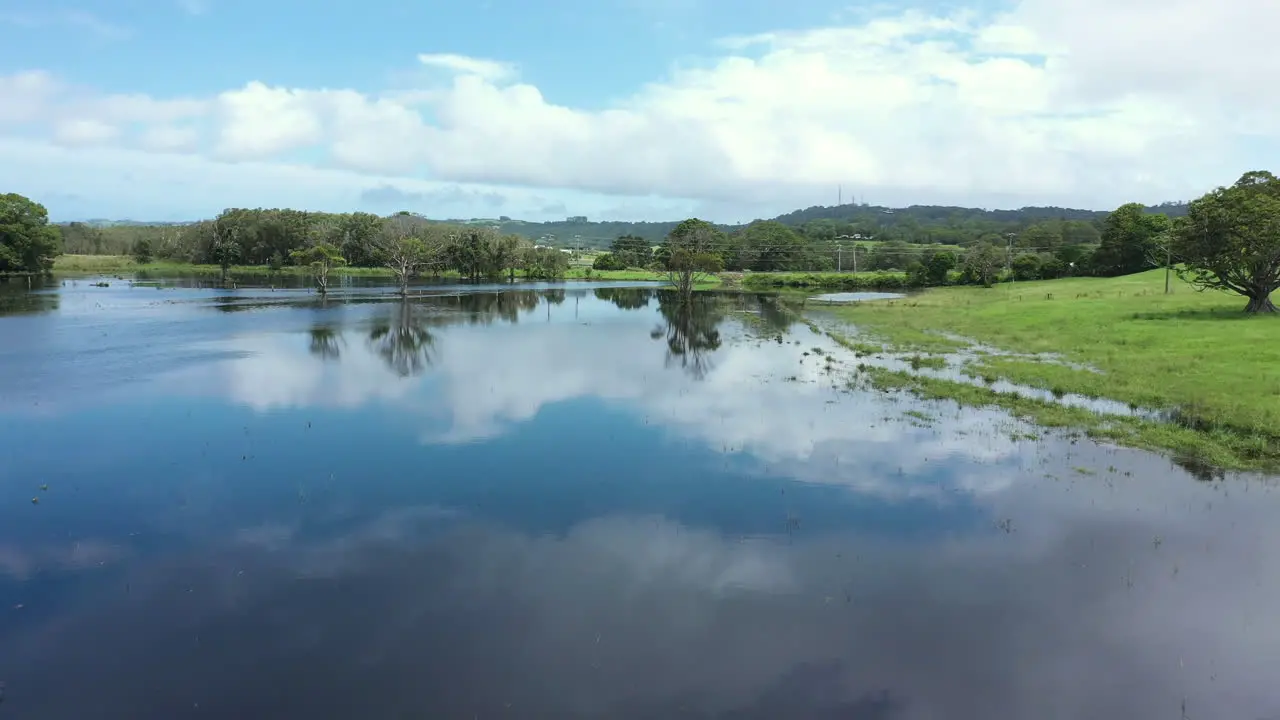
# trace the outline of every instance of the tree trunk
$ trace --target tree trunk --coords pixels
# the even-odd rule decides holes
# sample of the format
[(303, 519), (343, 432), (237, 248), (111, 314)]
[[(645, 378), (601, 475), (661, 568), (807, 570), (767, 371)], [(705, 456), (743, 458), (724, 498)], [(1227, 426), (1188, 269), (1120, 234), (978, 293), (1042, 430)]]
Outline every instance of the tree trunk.
[(1261, 291), (1249, 297), (1249, 302), (1244, 311), (1249, 314), (1264, 313), (1274, 313), (1278, 312), (1276, 305), (1272, 302), (1269, 292)]

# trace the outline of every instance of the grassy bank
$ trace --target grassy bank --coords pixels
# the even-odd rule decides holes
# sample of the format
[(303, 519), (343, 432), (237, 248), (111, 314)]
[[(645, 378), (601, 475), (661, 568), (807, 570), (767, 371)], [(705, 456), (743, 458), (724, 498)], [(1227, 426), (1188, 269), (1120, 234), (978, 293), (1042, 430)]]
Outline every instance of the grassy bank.
[[(1018, 355), (987, 354), (969, 368), (969, 373), (1066, 393), (1113, 399), (1139, 407), (1172, 410), (1177, 423), (1126, 421), (1124, 431), (1110, 430), (1112, 439), (1132, 445), (1198, 453), (1228, 467), (1275, 467), (1280, 455), (1280, 317), (1245, 317), (1242, 298), (1216, 293), (1199, 293), (1175, 280), (1173, 294), (1165, 296), (1162, 270), (1118, 278), (1077, 278), (981, 288), (939, 288), (898, 301), (859, 304), (831, 309), (840, 318), (902, 350), (947, 351), (961, 344), (956, 335)], [(972, 385), (951, 382), (930, 389), (971, 401)], [(1104, 430), (1091, 426), (1073, 411), (1071, 423), (1100, 434)], [(1196, 444), (1189, 441), (1186, 432), (1197, 433)]]
[(767, 273), (744, 273), (741, 278), (741, 286), (746, 289), (757, 290), (815, 289), (850, 292), (854, 291), (901, 290), (907, 289), (909, 285), (906, 274), (901, 272), (873, 272), (851, 273), (819, 272), (769, 272)]
[[(55, 259), (54, 274), (68, 275), (119, 274), (144, 272), (157, 274), (218, 276), (222, 272), (220, 266), (161, 261), (139, 264), (130, 256), (108, 255), (62, 255)], [(567, 270), (565, 280), (640, 281), (667, 281), (667, 274), (640, 270), (601, 271), (578, 267)], [(276, 272), (266, 266), (232, 266), (228, 273), (233, 277), (263, 277), (275, 274), (305, 275), (309, 269), (296, 266), (287, 266)], [(394, 274), (386, 268), (341, 267), (331, 271), (336, 275), (344, 275), (391, 278)], [(719, 281), (713, 277), (699, 287), (715, 286)], [(445, 272), (440, 277), (457, 278), (457, 272)]]

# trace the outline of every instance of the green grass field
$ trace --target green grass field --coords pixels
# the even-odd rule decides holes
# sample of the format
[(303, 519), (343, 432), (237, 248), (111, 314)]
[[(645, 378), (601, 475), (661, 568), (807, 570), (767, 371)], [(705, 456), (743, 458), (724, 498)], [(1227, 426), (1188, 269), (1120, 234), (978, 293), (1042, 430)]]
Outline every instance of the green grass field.
[(766, 291), (796, 289), (820, 289), (838, 291), (882, 290), (900, 290), (908, 286), (906, 273), (894, 271), (848, 272), (755, 272), (742, 274), (741, 281), (742, 288)]
[[(1177, 411), (1179, 425), (1206, 434), (1229, 434), (1238, 441), (1222, 463), (1240, 468), (1280, 461), (1280, 317), (1243, 315), (1244, 298), (1215, 292), (1201, 293), (1174, 278), (1173, 293), (1165, 296), (1163, 270), (1116, 278), (1079, 278), (1000, 285), (989, 289), (969, 287), (932, 289), (900, 300), (843, 306), (831, 310), (838, 317), (902, 350), (949, 351), (970, 339), (1019, 356), (988, 354), (970, 372), (1064, 393), (1114, 399), (1139, 407)], [(1075, 368), (1061, 360), (1088, 367)], [(1129, 444), (1163, 444), (1155, 441)]]

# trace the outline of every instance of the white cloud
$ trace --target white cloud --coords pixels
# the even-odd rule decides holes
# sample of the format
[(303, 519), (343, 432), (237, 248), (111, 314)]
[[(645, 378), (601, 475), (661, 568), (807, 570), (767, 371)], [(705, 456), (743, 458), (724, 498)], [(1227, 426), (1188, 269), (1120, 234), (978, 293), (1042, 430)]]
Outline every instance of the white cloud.
[(311, 106), (312, 93), (305, 91), (269, 87), (255, 80), (239, 90), (225, 92), (219, 96), (220, 128), (216, 151), (220, 155), (232, 159), (260, 158), (314, 144), (324, 139), (322, 120)]
[(158, 125), (147, 128), (141, 135), (140, 142), (144, 148), (161, 152), (186, 151), (192, 150), (197, 146), (199, 139), (199, 134), (196, 128), (171, 125)]
[(514, 75), (515, 69), (512, 64), (486, 59), (476, 58), (453, 54), (419, 54), (418, 59), (421, 64), (428, 67), (436, 68), (459, 74), (473, 75), (489, 81), (498, 81), (506, 79)]
[[(406, 209), (442, 218), (490, 217), (498, 213), (521, 217), (546, 216), (544, 193), (534, 189), (478, 184), (469, 185), (317, 167), (293, 163), (246, 160), (235, 163), (210, 160), (194, 154), (146, 151), (108, 146), (70, 148), (23, 138), (0, 139), (0, 187), (13, 188), (44, 203), (56, 220), (95, 217), (129, 217), (151, 220), (186, 220), (214, 215), (227, 207), (290, 207), (317, 211), (362, 209), (382, 213)], [(563, 190), (558, 198), (574, 207), (609, 207), (617, 199), (595, 194)], [(651, 219), (687, 216), (693, 210), (689, 203), (670, 202), (650, 204)], [(566, 210), (560, 206), (554, 215), (562, 219)], [(144, 136), (138, 139), (141, 144), (157, 138)]]
[(119, 134), (119, 129), (113, 125), (94, 119), (75, 119), (58, 122), (54, 128), (54, 137), (59, 143), (71, 146), (101, 144), (115, 139)]
[(764, 215), (821, 200), (837, 182), (875, 203), (946, 202), (985, 206), (1043, 204), (1107, 207), (1126, 201), (1186, 198), (1233, 179), (1260, 161), (1257, 142), (1280, 141), (1280, 98), (1258, 92), (1257, 77), (1280, 73), (1280, 58), (1269, 52), (1268, 29), (1280, 24), (1280, 5), (1262, 0), (1233, 0), (1210, 6), (1190, 1), (1022, 0), (1001, 14), (907, 12), (863, 18), (844, 26), (727, 38), (717, 46), (723, 55), (656, 79), (607, 109), (588, 110), (561, 105), (518, 77), (513, 63), (453, 54), (421, 54), (418, 65), (434, 71), (421, 86), (383, 95), (346, 89), (276, 87), (247, 77), (247, 84), (206, 99), (107, 96), (65, 87), (40, 72), (0, 79), (0, 121), (23, 123), (22, 132), (40, 135), (45, 120), (122, 121), (164, 125), (199, 116), (209, 125), (198, 141), (186, 130), (179, 143), (164, 129), (122, 133), (117, 142), (161, 150), (196, 148), (226, 160), (272, 160), (300, 152), (359, 173), (582, 190), (620, 195), (691, 199), (733, 214)]

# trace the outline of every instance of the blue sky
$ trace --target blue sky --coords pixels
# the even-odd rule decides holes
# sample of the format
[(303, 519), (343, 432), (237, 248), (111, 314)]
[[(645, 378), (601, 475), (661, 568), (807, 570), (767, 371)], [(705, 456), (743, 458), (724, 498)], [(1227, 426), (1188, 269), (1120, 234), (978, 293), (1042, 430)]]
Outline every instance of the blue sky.
[[(322, 210), (407, 208), (434, 216), (510, 215), (542, 220), (571, 213), (622, 219), (665, 219), (695, 214), (733, 222), (836, 201), (837, 190), (879, 204), (943, 203), (1003, 207), (1037, 204), (1097, 207), (1191, 197), (1275, 159), (1277, 102), (1257, 94), (1247, 73), (1280, 70), (1261, 28), (1280, 25), (1280, 9), (1262, 0), (1229, 0), (1210, 9), (1188, 0), (1014, 0), (998, 4), (897, 3), (855, 7), (828, 0), (569, 0), (334, 4), (333, 10), (294, 0), (249, 3), (245, 0), (0, 0), (0, 185), (43, 201), (55, 217), (192, 218), (232, 205), (296, 205)], [(1210, 56), (1214, 47), (1257, 54), (1230, 64), (1196, 62), (1182, 50), (1193, 42)]]

